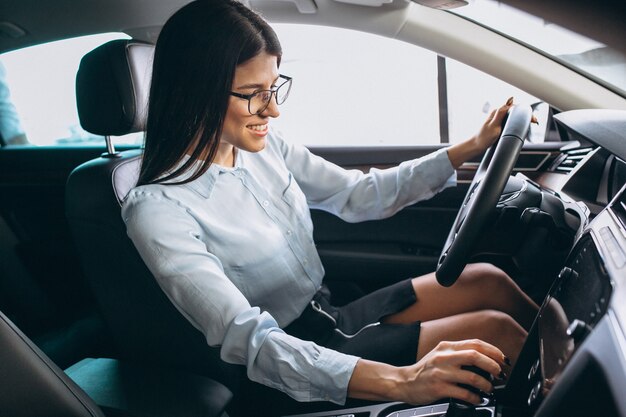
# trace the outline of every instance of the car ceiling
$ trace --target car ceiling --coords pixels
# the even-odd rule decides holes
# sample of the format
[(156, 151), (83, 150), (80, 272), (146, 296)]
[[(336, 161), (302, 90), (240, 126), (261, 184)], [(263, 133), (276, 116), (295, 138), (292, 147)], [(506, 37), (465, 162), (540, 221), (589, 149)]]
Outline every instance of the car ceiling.
[[(0, 53), (27, 46), (60, 39), (95, 33), (112, 32), (123, 32), (135, 38), (154, 42), (162, 25), (168, 17), (191, 0), (92, 0), (88, 1), (76, 0), (60, 0), (53, 2), (43, 2), (36, 0), (4, 0), (0, 6)], [(272, 22), (297, 22), (318, 23), (333, 26), (343, 26), (346, 16), (350, 16), (350, 22), (354, 28), (367, 27), (370, 32), (373, 27), (375, 33), (391, 36), (398, 31), (403, 20), (394, 15), (408, 7), (408, 0), (396, 0), (391, 4), (384, 5), (385, 13), (381, 14), (379, 8), (362, 6), (357, 7), (334, 1), (297, 0), (297, 3), (305, 4), (304, 13), (299, 12), (294, 0), (244, 0), (253, 8), (259, 11)], [(306, 14), (307, 3), (316, 9), (314, 15)], [(20, 29), (24, 35), (19, 36)]]
[[(3, 0), (0, 5), (0, 53), (26, 46), (54, 40), (100, 32), (124, 32), (139, 39), (154, 41), (161, 26), (172, 13), (191, 0), (60, 0), (43, 2), (39, 0)], [(504, 2), (585, 34), (626, 53), (626, 45), (623, 41), (626, 37), (626, 3), (622, 0), (605, 0), (601, 2), (585, 0), (500, 0)], [(328, 25), (339, 25), (346, 16), (336, 12), (343, 8), (351, 8), (352, 23), (358, 25), (360, 19), (369, 29), (380, 26), (380, 33), (389, 35), (393, 28), (388, 27), (387, 13), (405, 9), (409, 0), (396, 0), (390, 5), (384, 5), (385, 13), (376, 13), (381, 10), (376, 7), (354, 7), (336, 2), (326, 2), (311, 0), (245, 0), (254, 8), (261, 11), (272, 21), (298, 21), (298, 8), (302, 12), (311, 7), (317, 8), (318, 19)], [(18, 36), (21, 29), (25, 32), (24, 36)], [(311, 16), (302, 15), (304, 21)], [(371, 18), (376, 18), (374, 26)], [(302, 3), (297, 8), (295, 3)]]
[[(60, 0), (50, 1), (30, 0), (3, 0), (0, 4), (0, 51), (6, 51), (44, 42), (89, 34), (107, 32), (125, 32), (131, 35), (135, 32), (146, 34), (158, 34), (158, 29), (174, 11), (186, 4), (190, 0), (88, 0)], [(20, 37), (14, 37), (12, 25), (24, 30), (25, 34)]]

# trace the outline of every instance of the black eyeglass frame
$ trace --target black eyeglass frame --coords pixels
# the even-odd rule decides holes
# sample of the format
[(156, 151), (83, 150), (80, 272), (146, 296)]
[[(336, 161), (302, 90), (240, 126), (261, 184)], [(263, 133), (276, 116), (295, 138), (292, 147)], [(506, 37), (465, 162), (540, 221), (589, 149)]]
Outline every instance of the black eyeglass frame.
[[(243, 99), (246, 99), (248, 102), (248, 110), (251, 115), (257, 115), (265, 111), (269, 105), (272, 99), (272, 95), (273, 95), (278, 105), (284, 103), (288, 97), (291, 87), (291, 83), (293, 78), (279, 73), (279, 78), (286, 80), (280, 85), (274, 89), (264, 90), (259, 90), (254, 92), (250, 94), (243, 94), (231, 91), (230, 95)], [(255, 96), (265, 92), (270, 92), (270, 98), (260, 110), (255, 113), (251, 112), (251, 101)], [(277, 93), (280, 88), (286, 85), (286, 84), (290, 84), (287, 92), (285, 97), (280, 104), (278, 102), (278, 97)]]

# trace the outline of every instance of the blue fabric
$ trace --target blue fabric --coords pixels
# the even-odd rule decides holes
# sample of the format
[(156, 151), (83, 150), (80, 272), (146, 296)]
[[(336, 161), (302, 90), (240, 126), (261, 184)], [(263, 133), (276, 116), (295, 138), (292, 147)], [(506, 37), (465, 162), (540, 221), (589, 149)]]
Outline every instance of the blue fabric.
[(221, 345), (221, 358), (230, 363), (246, 365), (250, 379), (281, 390), (301, 401), (329, 400), (341, 404), (345, 402), (348, 383), (358, 358), (288, 336), (282, 329), (298, 317), (321, 286), (324, 271), (313, 240), (313, 228), (309, 208), (326, 210), (350, 222), (384, 218), (455, 183), (457, 177), (444, 149), (420, 159), (405, 162), (397, 167), (384, 170), (373, 169), (367, 175), (357, 170), (345, 170), (311, 153), (304, 147), (288, 145), (278, 134), (271, 132), (264, 151), (253, 153), (237, 150), (234, 168), (226, 168), (213, 164), (205, 174), (191, 183), (180, 185), (151, 184), (132, 189), (124, 203), (122, 213), (130, 237), (147, 265), (167, 295), (183, 315), (204, 334), (209, 345)]
[(5, 141), (8, 142), (16, 136), (24, 134), (16, 109), (11, 100), (9, 87), (7, 83), (6, 74), (6, 70), (2, 62), (0, 62), (0, 134)]

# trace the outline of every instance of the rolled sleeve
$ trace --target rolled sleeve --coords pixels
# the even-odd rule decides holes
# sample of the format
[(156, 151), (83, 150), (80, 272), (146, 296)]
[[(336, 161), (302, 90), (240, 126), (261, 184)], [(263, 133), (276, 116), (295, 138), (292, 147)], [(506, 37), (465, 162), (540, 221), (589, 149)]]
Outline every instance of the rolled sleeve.
[(408, 205), (430, 198), (447, 187), (456, 185), (456, 172), (450, 162), (445, 148), (420, 158), (403, 162), (398, 166), (386, 169), (372, 168), (367, 174), (357, 170), (346, 170), (313, 154), (304, 147), (291, 145), (283, 141), (278, 135), (274, 139), (288, 167), (306, 196), (310, 207), (328, 211), (349, 222), (356, 222), (390, 217)]
[(398, 166), (398, 176), (403, 184), (399, 187), (404, 198), (400, 203), (406, 206), (421, 200), (428, 199), (435, 195), (444, 189), (456, 185), (456, 171), (452, 165), (448, 157), (447, 149), (443, 148), (423, 157), (404, 162)]
[(230, 325), (221, 350), (222, 359), (228, 362), (236, 362), (245, 361), (248, 377), (252, 380), (282, 391), (299, 401), (330, 401), (340, 404), (345, 404), (348, 384), (355, 366), (359, 358), (319, 346), (314, 343), (298, 339), (285, 333), (267, 312), (260, 312), (257, 307), (237, 317)]

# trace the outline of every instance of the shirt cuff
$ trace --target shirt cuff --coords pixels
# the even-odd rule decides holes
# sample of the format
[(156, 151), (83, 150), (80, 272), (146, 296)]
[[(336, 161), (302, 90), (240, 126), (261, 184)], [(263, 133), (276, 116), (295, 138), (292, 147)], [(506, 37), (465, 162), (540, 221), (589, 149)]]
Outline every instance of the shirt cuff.
[[(348, 386), (357, 362), (361, 358), (354, 356), (345, 354), (326, 348), (321, 348), (320, 356), (317, 358), (316, 365), (322, 372), (317, 373), (311, 382), (312, 391), (311, 398), (318, 398), (325, 401), (330, 401), (342, 405), (346, 402), (348, 391)], [(314, 393), (313, 390), (320, 390)]]
[(447, 179), (442, 188), (443, 189), (453, 186), (457, 186), (457, 172), (453, 166), (449, 158), (447, 148), (442, 148), (434, 153), (434, 157), (441, 162), (442, 171), (444, 176), (447, 176)]

